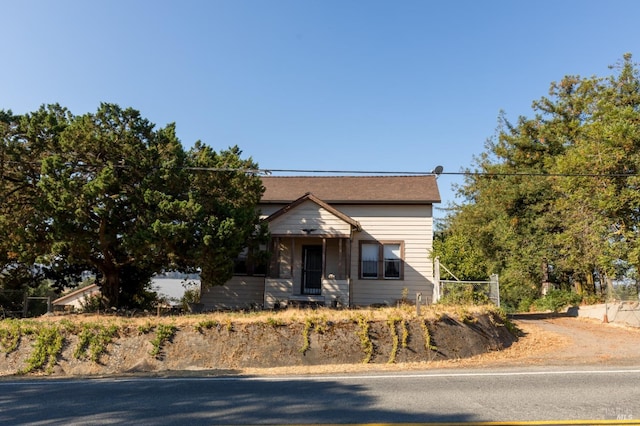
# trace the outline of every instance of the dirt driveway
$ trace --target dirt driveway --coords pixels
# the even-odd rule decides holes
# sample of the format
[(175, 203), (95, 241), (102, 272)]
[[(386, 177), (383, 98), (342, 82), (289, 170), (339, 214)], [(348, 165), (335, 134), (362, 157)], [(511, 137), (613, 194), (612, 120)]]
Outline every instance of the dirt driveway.
[(524, 335), (509, 348), (498, 353), (490, 353), (468, 361), (482, 365), (528, 366), (535, 365), (568, 366), (592, 365), (597, 366), (640, 366), (640, 328), (630, 327), (589, 319), (558, 315), (534, 314), (525, 314), (514, 317), (513, 321)]

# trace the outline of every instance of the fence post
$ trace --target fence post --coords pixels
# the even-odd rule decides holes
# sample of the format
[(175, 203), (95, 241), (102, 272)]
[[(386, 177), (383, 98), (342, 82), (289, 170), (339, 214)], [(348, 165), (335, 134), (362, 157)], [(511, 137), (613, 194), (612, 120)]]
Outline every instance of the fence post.
[(499, 308), (500, 306), (500, 298), (499, 281), (498, 274), (492, 274), (490, 277), (490, 299), (494, 301)]
[(28, 300), (29, 300), (27, 291), (24, 293), (23, 306), (23, 318), (26, 318), (28, 314)]
[(440, 266), (439, 257), (436, 257), (434, 261), (434, 274), (433, 272), (434, 279), (434, 283), (432, 302), (433, 304), (437, 303), (440, 299)]

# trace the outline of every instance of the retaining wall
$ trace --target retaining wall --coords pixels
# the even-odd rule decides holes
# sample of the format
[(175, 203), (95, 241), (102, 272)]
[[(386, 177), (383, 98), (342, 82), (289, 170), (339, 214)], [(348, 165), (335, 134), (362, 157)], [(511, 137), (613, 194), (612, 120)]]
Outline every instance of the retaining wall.
[(615, 302), (613, 303), (584, 306), (580, 306), (576, 309), (578, 317), (592, 318), (611, 323), (617, 323), (636, 327), (640, 327), (640, 302)]

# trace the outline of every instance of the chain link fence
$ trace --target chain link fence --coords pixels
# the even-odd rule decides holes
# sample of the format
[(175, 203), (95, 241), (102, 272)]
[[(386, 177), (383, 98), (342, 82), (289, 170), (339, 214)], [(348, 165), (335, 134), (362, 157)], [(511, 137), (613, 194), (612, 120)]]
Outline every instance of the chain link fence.
[(607, 286), (606, 293), (606, 298), (607, 302), (640, 302), (640, 298), (639, 291), (640, 283), (632, 282), (634, 283), (629, 282), (625, 283), (614, 282)]
[(492, 303), (499, 307), (500, 305), (499, 283), (497, 275), (493, 275), (489, 281), (466, 281), (444, 280), (439, 280), (439, 303), (454, 304), (463, 304), (467, 303), (479, 305), (483, 304)]
[[(464, 281), (460, 280), (444, 265), (440, 261), (437, 256), (434, 260), (434, 280), (433, 303), (462, 304), (485, 304), (490, 302), (499, 307), (501, 307), (499, 279), (497, 274), (492, 274), (488, 281)], [(441, 278), (441, 268), (456, 280), (445, 280)]]

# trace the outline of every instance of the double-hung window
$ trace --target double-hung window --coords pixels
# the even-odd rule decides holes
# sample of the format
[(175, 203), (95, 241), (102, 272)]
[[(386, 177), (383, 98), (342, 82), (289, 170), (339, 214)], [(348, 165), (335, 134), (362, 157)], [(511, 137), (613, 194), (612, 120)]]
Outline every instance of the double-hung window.
[(403, 242), (393, 242), (361, 241), (360, 246), (360, 277), (364, 279), (403, 279)]

